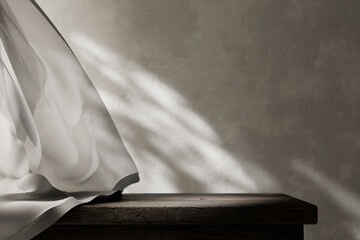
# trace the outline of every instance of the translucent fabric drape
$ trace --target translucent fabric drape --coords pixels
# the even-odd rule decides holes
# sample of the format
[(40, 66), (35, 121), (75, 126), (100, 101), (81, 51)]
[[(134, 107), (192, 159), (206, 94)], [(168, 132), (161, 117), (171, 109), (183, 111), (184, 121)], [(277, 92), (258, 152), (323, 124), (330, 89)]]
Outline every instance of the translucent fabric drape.
[(100, 195), (108, 195), (118, 190), (122, 190), (130, 184), (138, 181), (137, 170), (120, 137), (110, 116), (97, 92), (74, 55), (65, 42), (31, 0), (0, 0), (0, 53), (1, 57), (0, 66), (0, 239), (29, 239), (52, 224), (71, 208), (81, 203), (87, 202)]

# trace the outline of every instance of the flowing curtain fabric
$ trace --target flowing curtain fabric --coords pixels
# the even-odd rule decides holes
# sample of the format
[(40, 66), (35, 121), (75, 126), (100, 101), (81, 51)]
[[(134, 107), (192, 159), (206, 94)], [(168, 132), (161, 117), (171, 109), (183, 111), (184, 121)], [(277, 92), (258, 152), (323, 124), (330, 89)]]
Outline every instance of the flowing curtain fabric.
[(97, 92), (74, 55), (65, 42), (31, 0), (0, 0), (0, 53), (1, 57), (0, 66), (0, 239), (29, 239), (45, 229), (73, 207), (81, 203), (87, 202), (100, 195), (108, 195), (138, 181), (137, 170), (122, 141), (109, 114)]

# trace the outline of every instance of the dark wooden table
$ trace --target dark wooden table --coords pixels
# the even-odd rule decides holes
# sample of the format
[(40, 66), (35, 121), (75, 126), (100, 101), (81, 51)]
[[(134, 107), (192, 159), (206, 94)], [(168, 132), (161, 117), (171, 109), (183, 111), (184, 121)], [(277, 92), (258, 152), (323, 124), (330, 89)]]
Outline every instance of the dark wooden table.
[(69, 212), (54, 225), (34, 239), (73, 239), (80, 240), (105, 239), (164, 240), (171, 239), (175, 240), (230, 239), (259, 240), (267, 239), (286, 240), (298, 240), (303, 239), (303, 224), (317, 224), (317, 207), (311, 204), (283, 194), (124, 194), (121, 200), (113, 202), (80, 205)]

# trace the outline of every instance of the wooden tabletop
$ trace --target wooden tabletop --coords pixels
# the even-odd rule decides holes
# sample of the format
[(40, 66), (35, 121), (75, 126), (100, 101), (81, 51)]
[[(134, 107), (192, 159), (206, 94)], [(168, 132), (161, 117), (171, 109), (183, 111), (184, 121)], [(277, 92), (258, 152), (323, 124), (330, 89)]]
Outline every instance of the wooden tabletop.
[(120, 199), (114, 202), (87, 204), (79, 206), (73, 209), (58, 221), (57, 225), (95, 224), (106, 225), (116, 224), (117, 225), (155, 225), (174, 224), (178, 225), (185, 224), (190, 225), (205, 224), (207, 225), (216, 224), (317, 224), (317, 206), (283, 194), (123, 194)]

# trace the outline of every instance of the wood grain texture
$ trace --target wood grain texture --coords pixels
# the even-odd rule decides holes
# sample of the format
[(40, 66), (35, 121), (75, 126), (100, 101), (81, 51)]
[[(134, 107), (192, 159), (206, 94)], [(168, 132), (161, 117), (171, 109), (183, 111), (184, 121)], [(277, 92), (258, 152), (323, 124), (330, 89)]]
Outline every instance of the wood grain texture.
[(57, 224), (96, 224), (107, 225), (111, 224), (122, 225), (130, 225), (139, 224), (143, 225), (166, 224), (170, 225), (175, 224), (197, 225), (231, 224), (313, 224), (317, 223), (317, 207), (311, 204), (283, 194), (124, 194), (121, 200), (114, 202), (83, 205), (76, 207), (59, 220)]
[(121, 239), (144, 240), (178, 240), (182, 239), (199, 240), (212, 240), (216, 239), (229, 240), (241, 239), (246, 240), (303, 240), (303, 224), (313, 224), (317, 222), (317, 207), (311, 204), (283, 194), (127, 194), (123, 195), (115, 194), (107, 198), (98, 199), (94, 202), (76, 207), (69, 212), (55, 224), (33, 239), (38, 240), (49, 239), (56, 240), (60, 239), (93, 240), (97, 239), (110, 240)]

